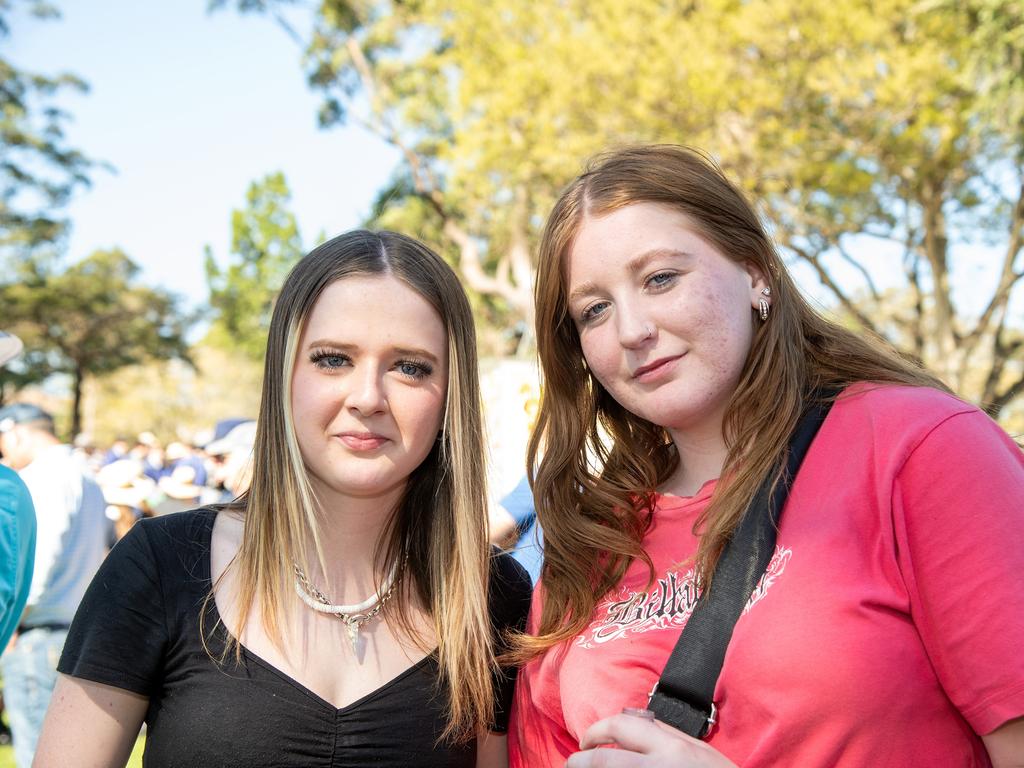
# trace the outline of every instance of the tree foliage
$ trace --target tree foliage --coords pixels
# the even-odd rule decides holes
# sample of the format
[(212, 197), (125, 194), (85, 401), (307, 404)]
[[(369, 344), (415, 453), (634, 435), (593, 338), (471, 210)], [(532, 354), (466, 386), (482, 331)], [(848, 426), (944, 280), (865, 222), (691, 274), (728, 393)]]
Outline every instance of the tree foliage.
[[(63, 127), (69, 116), (55, 102), (61, 90), (86, 91), (86, 84), (74, 75), (60, 74), (52, 77), (22, 70), (0, 54), (0, 255), (10, 260), (16, 255), (21, 256), (37, 246), (58, 241), (67, 225), (57, 214), (76, 188), (88, 184), (88, 172), (93, 163), (80, 152), (67, 145)], [(42, 19), (58, 16), (54, 6), (39, 0), (27, 0), (23, 4), (32, 15)], [(0, 0), (0, 39), (7, 37), (10, 31), (8, 22), (16, 0)]]
[[(578, 172), (583, 159), (610, 146), (649, 141), (682, 143), (704, 147), (759, 201), (781, 247), (796, 262), (808, 266), (851, 323), (886, 337), (939, 372), (954, 387), (997, 414), (1024, 390), (1024, 338), (1012, 316), (1024, 267), (1021, 263), (1024, 211), (1022, 12), (1018, 0), (753, 0), (654, 0), (492, 4), (457, 0), (321, 0), (305, 55), (312, 85), (325, 95), (320, 117), (325, 125), (355, 120), (400, 149), (404, 160), (394, 187), (379, 205), (380, 220), (408, 231), (443, 236), (468, 284), (513, 319), (531, 320), (531, 256), (540, 225), (559, 189)], [(984, 248), (993, 285), (955, 286), (966, 256)], [(985, 296), (977, 313), (961, 309), (966, 290)], [(262, 0), (254, 10), (273, 13), (274, 0)]]
[(255, 417), (258, 411), (263, 367), (239, 351), (220, 349), (201, 342), (191, 347), (190, 354), (195, 367), (178, 360), (155, 360), (121, 369), (114, 373), (92, 379), (86, 390), (84, 428), (98, 445), (108, 445), (119, 436), (135, 435), (143, 431), (152, 431), (161, 441), (180, 440), (190, 442), (202, 432), (210, 430), (219, 420), (230, 417)]
[(288, 208), (291, 197), (284, 174), (277, 172), (252, 183), (246, 193), (246, 208), (233, 211), (231, 219), (232, 234), (230, 259), (228, 265), (221, 269), (209, 247), (206, 253), (206, 273), (214, 315), (208, 340), (212, 344), (223, 349), (238, 349), (255, 361), (263, 358), (274, 300), (288, 272), (304, 252), (295, 216)]
[(179, 297), (160, 289), (138, 284), (139, 267), (121, 250), (99, 250), (60, 272), (54, 264), (38, 260), (26, 262), (10, 282), (0, 283), (0, 304), (4, 309), (4, 327), (20, 336), (32, 361), (46, 374), (61, 373), (71, 377), (73, 398), (71, 426), (72, 435), (80, 432), (82, 384), (87, 377), (104, 375), (152, 359), (189, 359), (185, 335), (193, 319), (179, 308)]

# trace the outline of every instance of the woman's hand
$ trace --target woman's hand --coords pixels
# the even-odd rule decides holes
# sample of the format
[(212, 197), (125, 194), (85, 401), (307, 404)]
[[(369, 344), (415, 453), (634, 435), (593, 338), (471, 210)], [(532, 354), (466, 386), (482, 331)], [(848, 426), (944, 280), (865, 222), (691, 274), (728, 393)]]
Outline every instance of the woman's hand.
[[(735, 764), (704, 742), (695, 739), (663, 723), (624, 714), (618, 714), (597, 722), (588, 729), (580, 743), (581, 751), (571, 756), (566, 764), (566, 768), (686, 768), (690, 767), (711, 768), (736, 768)], [(609, 744), (616, 744), (618, 749), (601, 747)]]

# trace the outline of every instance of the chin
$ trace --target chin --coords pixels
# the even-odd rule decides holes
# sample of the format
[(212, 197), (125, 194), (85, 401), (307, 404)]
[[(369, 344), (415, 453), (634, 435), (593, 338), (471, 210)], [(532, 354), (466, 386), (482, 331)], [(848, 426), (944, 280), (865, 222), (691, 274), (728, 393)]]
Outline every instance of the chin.
[(315, 483), (323, 487), (325, 491), (342, 496), (357, 498), (370, 498), (388, 493), (403, 482), (392, 477), (340, 475), (322, 475), (315, 475)]
[(678, 430), (683, 431), (698, 427), (716, 407), (712, 401), (696, 403), (680, 401), (684, 398), (667, 398), (664, 402), (656, 403), (645, 403), (643, 407), (637, 408), (626, 406), (631, 412), (655, 425), (668, 430)]

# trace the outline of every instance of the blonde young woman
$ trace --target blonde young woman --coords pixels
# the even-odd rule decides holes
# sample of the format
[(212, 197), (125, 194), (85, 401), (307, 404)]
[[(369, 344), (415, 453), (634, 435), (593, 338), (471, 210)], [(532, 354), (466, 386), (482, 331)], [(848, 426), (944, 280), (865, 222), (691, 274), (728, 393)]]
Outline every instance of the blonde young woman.
[[(548, 221), (541, 243), (537, 289), (537, 336), (545, 386), (530, 455), (537, 509), (545, 534), (545, 562), (521, 653), (533, 659), (520, 671), (510, 730), (511, 763), (515, 768), (682, 766), (1018, 766), (1024, 764), (1024, 594), (1024, 463), (1020, 449), (984, 413), (949, 394), (940, 382), (885, 348), (822, 318), (801, 296), (749, 203), (708, 159), (682, 147), (654, 146), (626, 149), (601, 158), (563, 192)], [(794, 425), (814, 392), (841, 389), (796, 478), (782, 514), (774, 557), (736, 625), (715, 690), (717, 722), (703, 742), (666, 725), (622, 712), (643, 707), (702, 590), (714, 576), (717, 559), (762, 479), (773, 476)]]
[(297, 264), (280, 292), (271, 323), (250, 490), (234, 504), (143, 521), (112, 551), (75, 618), (59, 667), (61, 673), (34, 763), (39, 766), (124, 766), (142, 722), (147, 723), (146, 766), (505, 766), (504, 727), (512, 680), (496, 666), (496, 637), (523, 622), (529, 599), (529, 580), (507, 556), (493, 556), (486, 542), (482, 427), (474, 330), (469, 304), (452, 270), (424, 245), (398, 234), (357, 231), (324, 243)]

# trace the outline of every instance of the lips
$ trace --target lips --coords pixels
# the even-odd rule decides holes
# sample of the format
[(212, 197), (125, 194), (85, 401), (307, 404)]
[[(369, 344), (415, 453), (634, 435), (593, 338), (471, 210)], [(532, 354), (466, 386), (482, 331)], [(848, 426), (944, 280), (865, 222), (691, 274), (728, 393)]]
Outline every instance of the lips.
[(641, 383), (650, 383), (658, 381), (671, 373), (674, 368), (677, 361), (683, 357), (683, 355), (676, 355), (659, 358), (635, 370), (633, 374), (633, 379)]
[(388, 442), (388, 438), (378, 434), (370, 432), (362, 432), (351, 431), (339, 433), (336, 436), (342, 443), (352, 450), (357, 452), (372, 451), (381, 447), (384, 443)]

